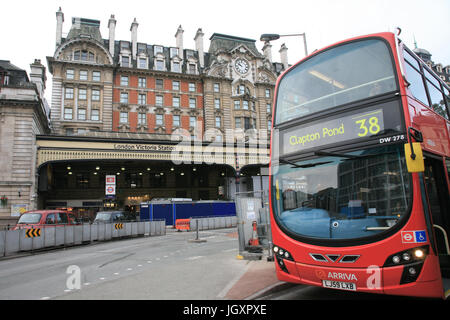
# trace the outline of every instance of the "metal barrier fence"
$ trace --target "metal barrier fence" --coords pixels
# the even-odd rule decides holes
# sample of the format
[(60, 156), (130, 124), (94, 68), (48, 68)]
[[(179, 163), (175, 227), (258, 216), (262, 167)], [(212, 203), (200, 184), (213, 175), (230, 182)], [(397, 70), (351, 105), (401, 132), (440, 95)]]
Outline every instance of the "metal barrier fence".
[(70, 225), (46, 227), (31, 229), (9, 230), (4, 230), (0, 231), (0, 257), (11, 255), (24, 251), (30, 251), (54, 247), (79, 245), (84, 243), (96, 241), (106, 241), (125, 237), (142, 236), (158, 236), (166, 234), (166, 229), (165, 220), (160, 220), (156, 221), (134, 222), (115, 223)]
[(247, 259), (261, 258), (262, 256), (263, 249), (267, 249), (268, 255), (267, 260), (273, 260), (271, 228), (270, 223), (269, 198), (268, 190), (260, 190), (258, 191), (240, 192), (236, 193), (236, 201), (237, 225), (239, 241), (239, 255)]
[(198, 231), (215, 229), (237, 227), (237, 216), (226, 216), (218, 217), (214, 217), (193, 217), (190, 221), (190, 230), (196, 230), (197, 226), (197, 220), (198, 222)]

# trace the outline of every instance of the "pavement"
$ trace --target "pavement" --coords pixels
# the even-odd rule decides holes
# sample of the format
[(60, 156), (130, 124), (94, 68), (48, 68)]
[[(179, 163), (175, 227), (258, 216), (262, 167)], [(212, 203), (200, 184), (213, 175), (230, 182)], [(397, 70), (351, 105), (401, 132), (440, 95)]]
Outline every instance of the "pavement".
[(278, 280), (276, 276), (274, 262), (270, 262), (262, 259), (260, 260), (254, 260), (248, 261), (248, 264), (244, 274), (240, 276), (231, 288), (229, 289), (224, 298), (231, 300), (239, 300), (250, 299), (259, 296), (272, 289), (280, 285), (284, 284), (284, 282)]

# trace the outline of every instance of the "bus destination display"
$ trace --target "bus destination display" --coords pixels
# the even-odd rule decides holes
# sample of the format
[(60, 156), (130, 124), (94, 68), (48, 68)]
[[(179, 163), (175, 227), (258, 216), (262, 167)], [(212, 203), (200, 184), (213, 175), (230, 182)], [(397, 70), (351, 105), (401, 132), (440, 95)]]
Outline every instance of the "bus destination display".
[(281, 150), (282, 154), (287, 154), (297, 152), (301, 152), (327, 145), (359, 139), (369, 138), (376, 135), (382, 135), (386, 133), (398, 133), (402, 132), (402, 126), (398, 113), (393, 112), (396, 108), (389, 103), (382, 106), (367, 108), (361, 111), (342, 115), (331, 120), (324, 121), (310, 125), (304, 125), (289, 129), (281, 133), (282, 139), (282, 145)]

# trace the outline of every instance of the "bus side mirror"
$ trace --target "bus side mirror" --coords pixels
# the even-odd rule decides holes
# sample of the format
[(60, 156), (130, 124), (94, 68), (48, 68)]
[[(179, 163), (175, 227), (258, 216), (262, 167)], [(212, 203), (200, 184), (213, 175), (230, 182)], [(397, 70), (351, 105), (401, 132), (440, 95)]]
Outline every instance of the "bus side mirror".
[(415, 142), (413, 143), (407, 143), (404, 145), (405, 151), (405, 156), (408, 172), (424, 172), (425, 168), (424, 165), (424, 161), (423, 154), (421, 146), (419, 142)]

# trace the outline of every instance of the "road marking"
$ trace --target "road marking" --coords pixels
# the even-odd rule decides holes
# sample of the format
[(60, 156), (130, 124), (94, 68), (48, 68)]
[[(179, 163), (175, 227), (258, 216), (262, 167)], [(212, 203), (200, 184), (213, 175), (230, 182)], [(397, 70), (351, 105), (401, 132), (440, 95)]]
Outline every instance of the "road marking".
[(119, 272), (115, 272), (114, 275), (119, 275), (120, 273)]
[(88, 286), (91, 284), (88, 282), (87, 282), (82, 285)]
[(127, 268), (127, 271), (132, 271), (134, 269), (131, 268)]
[(101, 277), (100, 276), (99, 280), (105, 280), (107, 278)]
[(138, 264), (137, 267), (142, 267), (142, 265), (140, 264)]
[(47, 300), (51, 298), (47, 296), (46, 296), (45, 297), (41, 297), (40, 300)]
[(150, 260), (146, 262), (149, 264), (153, 262)]
[(203, 256), (195, 256), (187, 258), (187, 260), (194, 260), (199, 259), (205, 257)]

